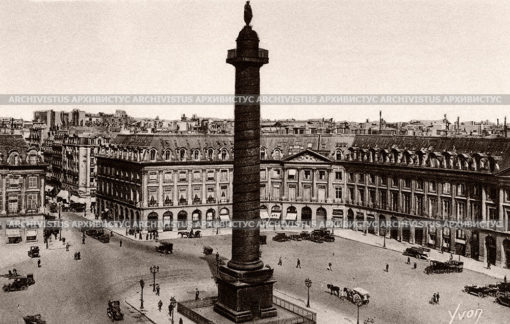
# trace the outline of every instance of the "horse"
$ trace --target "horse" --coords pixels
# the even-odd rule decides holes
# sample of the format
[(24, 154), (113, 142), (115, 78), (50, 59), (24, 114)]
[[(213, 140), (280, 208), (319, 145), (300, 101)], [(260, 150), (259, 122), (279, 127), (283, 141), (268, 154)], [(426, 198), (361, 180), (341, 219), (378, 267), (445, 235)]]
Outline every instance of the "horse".
[(333, 294), (339, 297), (340, 295), (340, 288), (337, 286), (331, 284), (327, 284), (327, 288), (330, 290), (330, 294), (333, 295)]

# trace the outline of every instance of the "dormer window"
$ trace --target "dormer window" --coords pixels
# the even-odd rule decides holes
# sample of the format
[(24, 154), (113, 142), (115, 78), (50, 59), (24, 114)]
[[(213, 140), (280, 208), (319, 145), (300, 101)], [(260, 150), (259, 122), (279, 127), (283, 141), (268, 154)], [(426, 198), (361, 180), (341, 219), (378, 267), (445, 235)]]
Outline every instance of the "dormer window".
[(186, 159), (186, 151), (185, 149), (181, 149), (179, 152), (180, 161), (185, 161)]
[(198, 150), (194, 150), (193, 154), (193, 158), (196, 162), (197, 161), (200, 159), (200, 151)]
[(226, 149), (222, 149), (221, 154), (221, 160), (227, 160), (227, 155), (228, 157), (227, 152), (227, 151)]
[(156, 159), (156, 150), (154, 149), (150, 151), (150, 159), (151, 161), (155, 161)]
[(264, 148), (261, 148), (260, 153), (260, 159), (263, 160), (266, 158), (266, 152)]
[(214, 150), (215, 149), (209, 148), (207, 151), (207, 158), (209, 161), (213, 160)]

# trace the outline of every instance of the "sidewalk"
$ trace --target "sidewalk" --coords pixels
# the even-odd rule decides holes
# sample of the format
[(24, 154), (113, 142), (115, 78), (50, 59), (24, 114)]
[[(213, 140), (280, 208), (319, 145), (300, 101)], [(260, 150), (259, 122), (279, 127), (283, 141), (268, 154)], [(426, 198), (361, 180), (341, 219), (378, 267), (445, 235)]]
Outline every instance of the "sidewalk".
[[(217, 294), (216, 287), (213, 280), (209, 280), (198, 282), (181, 282), (178, 284), (174, 284), (167, 282), (159, 282), (160, 286), (160, 296), (157, 296), (152, 290), (152, 284), (145, 283), (144, 292), (144, 309), (140, 309), (140, 290), (139, 286), (134, 294), (131, 290), (131, 295), (125, 296), (125, 302), (131, 307), (142, 314), (153, 323), (171, 323), (171, 318), (168, 311), (171, 296), (174, 296), (178, 302), (180, 301), (193, 300), (195, 297), (195, 289), (198, 288), (200, 293), (201, 298), (214, 296)], [(184, 324), (191, 324), (195, 323), (174, 310), (174, 323), (179, 323), (179, 318), (182, 318)], [(157, 306), (159, 300), (163, 301), (163, 306), (160, 313)]]
[[(495, 278), (503, 280), (505, 276), (510, 279), (510, 269), (506, 269), (496, 266), (491, 266), (491, 269), (487, 269), (484, 263), (473, 259), (454, 254), (452, 259), (464, 262), (464, 268), (470, 270), (488, 275)], [(341, 229), (335, 228), (334, 232), (335, 236), (383, 248), (383, 237), (370, 234), (364, 234), (363, 232), (355, 231), (348, 229)], [(386, 249), (402, 252), (407, 248), (415, 245), (405, 242), (399, 242), (393, 239), (386, 238)], [(450, 258), (450, 253), (442, 253), (432, 248), (429, 254), (430, 259), (441, 261), (448, 261)]]

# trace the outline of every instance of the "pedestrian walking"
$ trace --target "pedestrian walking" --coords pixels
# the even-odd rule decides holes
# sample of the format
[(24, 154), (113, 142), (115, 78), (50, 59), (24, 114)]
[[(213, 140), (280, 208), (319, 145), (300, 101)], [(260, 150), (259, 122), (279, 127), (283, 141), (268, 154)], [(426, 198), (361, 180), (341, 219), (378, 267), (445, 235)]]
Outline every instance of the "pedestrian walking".
[(439, 304), (440, 296), (438, 292), (436, 294), (436, 300), (437, 304)]
[(451, 251), (450, 256), (450, 261), (454, 260), (453, 259), (453, 254)]
[(168, 307), (169, 316), (172, 316), (173, 312), (173, 305), (170, 303)]
[(301, 268), (301, 263), (299, 258), (297, 258), (297, 261), (296, 268)]
[(140, 231), (139, 235), (139, 239), (142, 240), (142, 234)]
[(85, 244), (85, 237), (82, 237), (82, 244)]
[(199, 299), (199, 292), (198, 288), (196, 288), (195, 293), (195, 300), (198, 301)]
[(121, 248), (123, 243), (122, 240), (119, 241), (120, 246)]
[(158, 309), (161, 313), (162, 305), (163, 307), (163, 302), (160, 300), (159, 299), (158, 305)]
[(389, 272), (389, 264), (386, 264), (386, 268), (385, 271), (388, 272)]
[(417, 264), (415, 261), (414, 264), (413, 269), (417, 269)]
[(410, 257), (408, 257), (407, 260), (407, 264), (410, 264)]
[(279, 257), (278, 266), (282, 266), (282, 260), (281, 256)]
[(179, 324), (183, 324), (183, 322), (182, 318), (179, 318)]
[(330, 261), (328, 264), (328, 268), (327, 269), (328, 271), (332, 271), (332, 264)]
[(432, 302), (433, 304), (437, 304), (437, 297), (436, 293), (433, 293)]
[(63, 244), (65, 244), (65, 240), (66, 240), (64, 236), (62, 239)]
[(146, 236), (146, 240), (149, 240), (149, 234), (147, 232)]
[(160, 288), (159, 284), (156, 284), (156, 295), (159, 296), (160, 294)]
[(41, 261), (39, 258), (37, 264), (39, 269), (41, 266)]
[(489, 269), (491, 269), (491, 265), (489, 261), (488, 263), (487, 265), (487, 269), (491, 270)]
[(507, 278), (505, 274), (504, 279), (504, 283), (507, 283)]

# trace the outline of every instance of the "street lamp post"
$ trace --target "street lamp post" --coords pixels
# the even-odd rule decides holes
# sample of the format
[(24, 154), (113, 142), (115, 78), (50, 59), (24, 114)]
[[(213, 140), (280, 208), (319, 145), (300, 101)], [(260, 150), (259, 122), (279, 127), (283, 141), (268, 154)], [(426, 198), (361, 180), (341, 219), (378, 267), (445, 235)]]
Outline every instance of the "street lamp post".
[(362, 307), (363, 305), (363, 301), (359, 300), (356, 304), (357, 308), (357, 324), (361, 323), (360, 322), (359, 315), (361, 305)]
[(153, 292), (157, 291), (156, 290), (156, 285), (155, 281), (156, 273), (160, 272), (159, 271), (159, 266), (156, 266), (154, 265), (150, 267), (150, 271), (153, 275)]
[(383, 248), (386, 248), (386, 227), (384, 227), (383, 230)]
[(308, 278), (306, 279), (305, 280), (305, 284), (308, 290), (307, 299), (307, 303), (306, 307), (310, 308), (310, 293), (309, 295), (310, 288), (312, 284), (312, 281)]
[(145, 284), (143, 279), (140, 280), (141, 294), (141, 300), (140, 298), (141, 304), (140, 308), (142, 309), (144, 308), (143, 303), (143, 289)]

